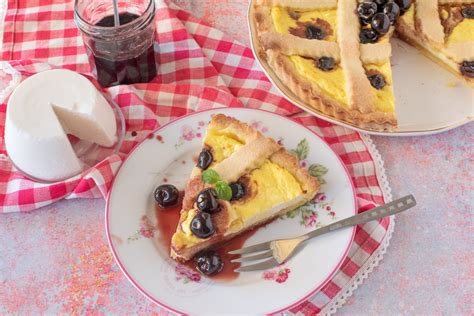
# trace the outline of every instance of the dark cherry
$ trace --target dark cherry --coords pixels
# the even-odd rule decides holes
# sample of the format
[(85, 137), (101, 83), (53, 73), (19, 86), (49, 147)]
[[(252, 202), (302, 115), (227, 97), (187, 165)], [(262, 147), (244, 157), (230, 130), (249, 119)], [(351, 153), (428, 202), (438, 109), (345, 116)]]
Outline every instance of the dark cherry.
[(310, 25), (306, 27), (305, 34), (306, 38), (311, 39), (323, 40), (326, 36), (325, 32), (321, 28), (311, 25)]
[(381, 12), (383, 11), (383, 7), (389, 2), (391, 1), (388, 0), (373, 0), (377, 5), (377, 12)]
[(218, 253), (214, 251), (209, 251), (197, 254), (194, 258), (194, 261), (196, 265), (197, 270), (204, 274), (209, 276), (217, 273), (221, 271), (223, 267), (223, 262)]
[(330, 57), (322, 57), (317, 60), (317, 67), (322, 70), (325, 71), (332, 71), (335, 67), (335, 62), (334, 58)]
[(394, 25), (400, 14), (400, 10), (399, 6), (395, 3), (389, 3), (385, 5), (383, 9), (383, 13), (384, 13), (389, 17), (391, 25)]
[(463, 75), (470, 78), (474, 78), (474, 61), (464, 61), (461, 65), (460, 70)]
[(371, 25), (373, 30), (377, 32), (378, 34), (382, 35), (386, 34), (389, 30), (391, 22), (387, 14), (381, 13), (376, 13), (372, 19)]
[(359, 37), (360, 37), (360, 41), (362, 44), (375, 43), (376, 43), (378, 39), (378, 35), (375, 31), (370, 28), (362, 28)]
[(190, 229), (191, 231), (196, 237), (204, 239), (209, 237), (215, 233), (215, 229), (210, 214), (205, 212), (200, 212), (193, 218), (190, 225)]
[(474, 7), (466, 7), (462, 9), (461, 13), (464, 18), (469, 19), (474, 19)]
[(204, 149), (203, 149), (199, 155), (198, 159), (197, 166), (203, 170), (207, 169), (211, 164), (213, 161), (213, 156), (210, 150)]
[(368, 78), (371, 84), (375, 89), (379, 90), (383, 88), (386, 84), (384, 76), (380, 74), (375, 74), (368, 76)]
[(410, 7), (412, 3), (412, 0), (395, 0), (394, 2), (398, 5), (401, 13), (399, 14), (402, 15), (410, 8)]
[(166, 185), (161, 185), (156, 188), (154, 193), (154, 197), (157, 203), (162, 207), (168, 207), (176, 204), (178, 200), (179, 196), (179, 194), (178, 189), (174, 186), (170, 184), (164, 184)]
[(369, 19), (364, 19), (360, 18), (359, 20), (361, 25), (364, 26), (370, 25), (372, 20), (371, 18)]
[(202, 212), (211, 213), (209, 214), (217, 213), (220, 209), (219, 204), (217, 200), (217, 194), (215, 190), (211, 188), (209, 188), (204, 190), (199, 193), (196, 199), (197, 208)]
[(373, 2), (362, 2), (357, 6), (357, 11), (358, 15), (362, 21), (370, 21), (370, 20), (377, 12), (377, 4)]
[(237, 200), (243, 197), (245, 194), (246, 193), (245, 188), (243, 184), (239, 182), (236, 182), (229, 185), (232, 191), (232, 196), (231, 200)]

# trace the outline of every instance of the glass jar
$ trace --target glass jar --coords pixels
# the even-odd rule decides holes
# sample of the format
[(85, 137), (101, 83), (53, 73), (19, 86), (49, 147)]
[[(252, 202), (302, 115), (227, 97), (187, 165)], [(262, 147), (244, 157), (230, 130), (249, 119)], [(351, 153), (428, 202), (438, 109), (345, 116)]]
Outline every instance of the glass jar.
[(154, 48), (155, 20), (155, 0), (117, 0), (120, 25), (115, 25), (113, 0), (75, 0), (75, 22), (82, 34), (93, 73), (103, 87), (107, 87), (120, 84), (143, 83), (149, 82), (156, 76), (157, 70)]

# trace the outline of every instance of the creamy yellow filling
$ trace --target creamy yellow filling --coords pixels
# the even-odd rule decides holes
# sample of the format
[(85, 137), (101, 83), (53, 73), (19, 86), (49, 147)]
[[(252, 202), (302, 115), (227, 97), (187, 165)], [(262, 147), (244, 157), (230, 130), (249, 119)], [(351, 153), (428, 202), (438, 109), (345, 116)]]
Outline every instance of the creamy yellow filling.
[(276, 6), (271, 9), (271, 16), (277, 32), (285, 34), (290, 34), (289, 29), (298, 27), (297, 22), (308, 22), (317, 20), (318, 18), (325, 21), (329, 23), (332, 29), (332, 35), (328, 36), (323, 40), (330, 41), (336, 41), (336, 31), (337, 19), (336, 15), (337, 13), (336, 9), (317, 10), (307, 11), (297, 11), (298, 16), (298, 20), (293, 19), (290, 15), (288, 9)]
[[(232, 209), (228, 212), (236, 212), (228, 216), (234, 220), (230, 224), (230, 230), (231, 232), (240, 230), (252, 218), (258, 217), (265, 218), (265, 212), (278, 205), (289, 201), (302, 194), (302, 189), (300, 184), (290, 172), (276, 164), (266, 161), (261, 167), (252, 171), (249, 175), (250, 179), (250, 183), (256, 187), (252, 188), (258, 193), (252, 198), (242, 203), (237, 201), (231, 203)], [(203, 240), (193, 235), (190, 229), (190, 225), (192, 220), (198, 211), (194, 209), (182, 213), (180, 220), (181, 224), (181, 228), (173, 235), (172, 240), (173, 244), (179, 248), (192, 246)]]
[[(323, 71), (316, 67), (314, 60), (305, 58), (298, 56), (291, 56), (289, 57), (295, 66), (299, 74), (300, 74), (314, 83), (326, 94), (337, 101), (342, 105), (348, 107), (347, 96), (345, 90), (345, 81), (342, 69), (339, 67), (332, 71)], [(387, 112), (393, 112), (395, 109), (392, 82), (392, 75), (390, 62), (380, 65), (372, 64), (364, 65), (366, 70), (375, 70), (384, 75), (387, 84), (382, 90), (373, 89), (376, 99), (375, 106), (378, 111)]]
[(445, 9), (441, 9), (440, 13), (440, 17), (444, 20), (446, 20), (449, 16), (449, 12)]
[(172, 237), (172, 242), (176, 247), (181, 248), (184, 246), (191, 246), (200, 242), (202, 240), (197, 237), (191, 232), (190, 227), (191, 222), (194, 217), (198, 212), (197, 210), (193, 209), (182, 213), (180, 219), (181, 225), (181, 229), (178, 229)]
[(376, 99), (375, 106), (378, 111), (385, 112), (395, 112), (395, 102), (393, 92), (392, 72), (390, 62), (387, 62), (381, 65), (373, 64), (367, 64), (363, 66), (367, 71), (372, 70), (376, 71), (380, 73), (384, 76), (386, 84), (382, 89), (378, 90), (374, 88), (375, 95)]
[(414, 24), (415, 4), (412, 4), (408, 10), (400, 17), (404, 22), (413, 27), (414, 27)]
[(343, 105), (347, 106), (347, 98), (345, 90), (345, 81), (343, 72), (341, 67), (337, 66), (333, 71), (324, 71), (316, 67), (315, 63), (313, 59), (304, 58), (300, 56), (291, 56), (289, 57), (295, 66), (299, 74), (313, 82), (325, 93)]
[(244, 145), (244, 141), (238, 138), (236, 135), (228, 133), (213, 129), (209, 129), (205, 138), (204, 143), (209, 146), (213, 149), (213, 157), (215, 162), (219, 162), (230, 156), (234, 152)]
[(280, 204), (287, 202), (302, 194), (301, 184), (297, 180), (289, 171), (267, 160), (261, 167), (252, 171), (249, 176), (251, 185), (255, 185), (257, 194), (252, 198), (240, 204), (239, 201), (232, 202), (232, 206), (237, 213), (239, 218), (245, 223), (249, 219)]
[(474, 19), (465, 19), (459, 23), (453, 30), (451, 34), (447, 37), (446, 44), (450, 44), (455, 43), (473, 41), (474, 39)]

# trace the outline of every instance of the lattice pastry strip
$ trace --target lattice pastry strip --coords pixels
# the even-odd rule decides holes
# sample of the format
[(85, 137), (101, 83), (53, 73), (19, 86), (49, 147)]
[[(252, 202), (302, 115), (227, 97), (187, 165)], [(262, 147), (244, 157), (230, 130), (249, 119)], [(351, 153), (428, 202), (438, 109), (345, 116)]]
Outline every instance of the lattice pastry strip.
[(415, 2), (416, 8), (416, 20), (417, 28), (425, 34), (428, 38), (434, 42), (439, 44), (443, 44), (445, 35), (444, 31), (439, 14), (438, 0), (423, 0)]
[[(282, 53), (289, 56), (294, 55), (299, 55), (305, 57), (316, 59), (322, 57), (330, 57), (334, 58), (336, 62), (340, 62), (340, 54), (339, 43), (330, 41), (318, 41), (301, 38), (290, 34), (284, 34), (269, 32), (261, 33), (260, 40), (262, 45), (265, 50), (278, 50)], [(360, 55), (361, 59), (364, 64), (379, 63), (389, 60), (391, 53), (391, 45), (388, 43), (362, 44), (360, 46)]]
[(341, 66), (345, 75), (346, 88), (349, 104), (352, 107), (357, 106), (362, 113), (372, 112), (375, 108), (372, 87), (366, 76), (365, 71), (360, 58), (360, 48), (359, 35), (360, 27), (358, 18), (354, 13), (357, 7), (357, 2), (353, 1), (340, 1), (339, 3), (337, 16), (339, 25), (338, 30), (339, 45), (341, 54)]

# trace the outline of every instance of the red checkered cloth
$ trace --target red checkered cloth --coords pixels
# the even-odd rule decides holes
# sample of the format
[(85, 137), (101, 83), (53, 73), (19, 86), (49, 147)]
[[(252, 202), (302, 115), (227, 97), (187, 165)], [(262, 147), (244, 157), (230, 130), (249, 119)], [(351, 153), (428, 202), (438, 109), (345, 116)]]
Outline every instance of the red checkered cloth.
[[(158, 3), (156, 18), (157, 32), (156, 36), (160, 58), (159, 74), (151, 83), (117, 86), (102, 90), (119, 105), (126, 119), (126, 137), (119, 154), (109, 157), (81, 175), (68, 181), (51, 184), (39, 184), (25, 178), (12, 165), (6, 156), (3, 135), (0, 139), (0, 212), (29, 211), (65, 198), (105, 198), (115, 172), (128, 152), (152, 131), (163, 124), (190, 112), (223, 106), (261, 108), (292, 117), (298, 122), (312, 129), (323, 138), (342, 159), (350, 173), (357, 192), (359, 211), (363, 211), (390, 198), (390, 193), (382, 189), (381, 166), (380, 157), (373, 157), (366, 138), (355, 132), (329, 123), (304, 113), (279, 95), (257, 65), (251, 50), (177, 7)], [(0, 89), (10, 83), (41, 71), (53, 68), (65, 68), (80, 72), (93, 80), (80, 34), (73, 21), (73, 1), (61, 0), (8, 0), (8, 7), (5, 16), (2, 57), (5, 61), (0, 63)], [(326, 286), (307, 301), (291, 309), (291, 312), (311, 315), (321, 312), (332, 312), (357, 285), (380, 255), (391, 232), (392, 220), (387, 218), (378, 222), (366, 224), (357, 228), (354, 243), (340, 270)], [(0, 136), (4, 132), (6, 97), (0, 103)]]

